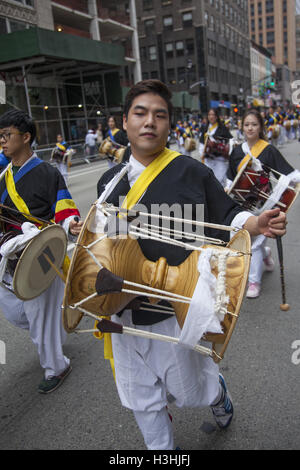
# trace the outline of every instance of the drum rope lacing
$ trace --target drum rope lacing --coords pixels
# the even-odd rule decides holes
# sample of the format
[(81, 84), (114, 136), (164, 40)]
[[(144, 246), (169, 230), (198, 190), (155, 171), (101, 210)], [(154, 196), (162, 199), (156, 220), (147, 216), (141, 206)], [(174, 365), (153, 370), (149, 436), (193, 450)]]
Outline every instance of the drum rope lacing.
[[(217, 244), (226, 244), (222, 240), (214, 239), (210, 237), (203, 237), (199, 235), (189, 234), (171, 229), (166, 229), (148, 224), (143, 224), (146, 228), (132, 226), (128, 234), (136, 237), (141, 236), (152, 240), (170, 244), (202, 252), (206, 248), (196, 247), (188, 243), (179, 241), (157, 232), (159, 230), (164, 232), (181, 233), (197, 240), (213, 242)], [(229, 301), (229, 297), (226, 293), (226, 272), (227, 260), (229, 256), (242, 256), (248, 253), (236, 252), (230, 249), (221, 251), (217, 249), (212, 251), (212, 257), (218, 260), (218, 272), (216, 286), (216, 292), (215, 313), (220, 316), (227, 314), (238, 317), (239, 316), (227, 310), (227, 306)], [(150, 298), (175, 302), (180, 302), (190, 304), (192, 299), (184, 296), (145, 285), (131, 282), (124, 279), (124, 285), (137, 288), (143, 289), (143, 291), (131, 289), (123, 288), (121, 292), (130, 294), (145, 295)], [(101, 270), (103, 266), (97, 259), (90, 249), (97, 243), (108, 237), (106, 234), (86, 246), (76, 242), (76, 245), (86, 250), (89, 255)], [(112, 206), (97, 205), (104, 215), (108, 216), (113, 212), (120, 212), (119, 208)], [(86, 302), (97, 296), (97, 291), (89, 296), (68, 307), (78, 309)], [(159, 305), (159, 310), (154, 310), (158, 313), (174, 314), (174, 310), (168, 307)], [(201, 225), (215, 226), (217, 225), (198, 222)], [(141, 310), (149, 311), (146, 307), (140, 307)], [(231, 231), (237, 231), (234, 227), (230, 227)], [(175, 218), (164, 218), (175, 220)], [(188, 221), (194, 224), (195, 221)], [(162, 218), (165, 216), (157, 216)], [(179, 220), (187, 220), (183, 219), (176, 219)], [(147, 303), (142, 304), (147, 306)], [(146, 214), (151, 216), (153, 214)]]

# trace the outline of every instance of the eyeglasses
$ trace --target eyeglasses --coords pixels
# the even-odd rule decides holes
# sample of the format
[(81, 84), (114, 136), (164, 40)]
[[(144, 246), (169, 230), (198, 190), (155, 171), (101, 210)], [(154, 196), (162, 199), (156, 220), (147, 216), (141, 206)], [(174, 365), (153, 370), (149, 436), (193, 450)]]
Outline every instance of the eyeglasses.
[(4, 133), (0, 133), (0, 141), (3, 140), (5, 141), (3, 142), (8, 142), (6, 141), (10, 140), (11, 135), (21, 135), (25, 133), (23, 132), (6, 132)]

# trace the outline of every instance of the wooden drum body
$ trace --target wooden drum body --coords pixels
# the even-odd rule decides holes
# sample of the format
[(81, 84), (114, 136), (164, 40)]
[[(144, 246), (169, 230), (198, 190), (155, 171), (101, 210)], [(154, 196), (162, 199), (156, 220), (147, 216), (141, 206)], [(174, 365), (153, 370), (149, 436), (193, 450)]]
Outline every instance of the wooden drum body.
[(228, 140), (229, 139), (224, 139), (212, 140), (208, 137), (205, 149), (205, 153), (207, 157), (214, 158), (222, 157), (228, 159), (229, 159), (230, 151), (230, 144)]
[[(63, 304), (63, 323), (67, 332), (72, 332), (78, 327), (85, 310), (97, 316), (110, 316), (121, 311), (135, 298), (141, 296), (148, 296), (147, 286), (164, 291), (167, 296), (169, 292), (187, 297), (192, 297), (199, 277), (197, 267), (199, 255), (199, 251), (193, 251), (183, 263), (178, 266), (169, 266), (163, 257), (154, 262), (148, 260), (143, 254), (137, 240), (129, 237), (123, 238), (103, 238), (103, 232), (95, 233), (93, 221), (99, 209), (94, 205), (88, 215), (78, 239), (77, 245), (74, 251), (68, 274)], [(227, 308), (230, 313), (225, 314), (223, 324), (223, 333), (219, 334), (206, 333), (203, 339), (213, 343), (214, 359), (218, 363), (222, 358), (235, 325), (240, 309), (246, 286), (250, 262), (251, 242), (248, 232), (242, 230), (233, 237), (226, 248), (209, 245), (205, 246), (219, 251), (231, 249), (233, 253), (239, 252), (244, 253), (237, 256), (229, 256), (227, 260), (226, 281), (226, 292), (230, 300)], [(139, 285), (138, 293), (131, 294), (120, 291), (96, 296), (89, 299), (95, 292), (95, 284), (100, 267), (93, 261), (92, 256), (105, 268), (118, 277)], [(178, 323), (182, 329), (189, 307), (187, 303), (171, 301), (168, 303), (173, 307)], [(216, 277), (218, 273), (217, 262), (211, 261), (212, 272)], [(86, 299), (78, 309), (73, 305)], [(85, 248), (94, 242), (93, 246), (89, 247), (92, 257)], [(156, 304), (158, 299), (148, 299), (152, 304)]]
[[(235, 200), (246, 209), (251, 211), (256, 210), (260, 210), (272, 193), (272, 185), (271, 185), (269, 172), (264, 171), (255, 171), (248, 167), (241, 170), (230, 192)], [(283, 193), (276, 205), (280, 208), (282, 212), (287, 212), (295, 200), (299, 192), (299, 184), (294, 188), (288, 187)]]

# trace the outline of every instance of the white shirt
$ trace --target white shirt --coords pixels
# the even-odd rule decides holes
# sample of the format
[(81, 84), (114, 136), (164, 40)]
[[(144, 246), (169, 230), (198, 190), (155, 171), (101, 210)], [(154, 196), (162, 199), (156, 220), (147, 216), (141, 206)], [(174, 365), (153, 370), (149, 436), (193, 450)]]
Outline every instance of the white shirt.
[(97, 139), (97, 135), (92, 133), (88, 133), (86, 136), (85, 140), (85, 144), (89, 145), (90, 146), (94, 146), (95, 144), (95, 140)]
[(132, 153), (129, 159), (128, 169), (128, 173), (127, 174), (130, 187), (132, 187), (141, 174), (145, 169), (146, 167), (133, 157)]

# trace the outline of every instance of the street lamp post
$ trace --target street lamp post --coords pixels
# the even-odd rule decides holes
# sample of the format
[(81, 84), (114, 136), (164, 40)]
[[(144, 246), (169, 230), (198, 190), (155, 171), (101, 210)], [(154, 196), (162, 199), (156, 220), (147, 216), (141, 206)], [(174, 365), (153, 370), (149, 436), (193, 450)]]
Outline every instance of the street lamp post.
[[(187, 64), (185, 68), (185, 72), (187, 87), (187, 94), (189, 94), (190, 84), (190, 72), (193, 66), (193, 63), (191, 59), (189, 59), (191, 58), (187, 59)], [(185, 97), (185, 90), (182, 94), (182, 117), (184, 120), (184, 112), (186, 104)]]

